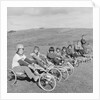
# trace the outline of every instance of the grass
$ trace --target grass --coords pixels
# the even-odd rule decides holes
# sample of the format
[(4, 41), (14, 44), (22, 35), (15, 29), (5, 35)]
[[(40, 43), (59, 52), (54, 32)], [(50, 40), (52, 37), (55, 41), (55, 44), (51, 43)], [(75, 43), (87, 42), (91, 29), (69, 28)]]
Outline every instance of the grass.
[[(75, 40), (77, 40), (81, 38), (80, 36), (83, 34), (86, 34), (86, 38), (89, 43), (92, 44), (93, 44), (93, 29), (79, 29), (75, 28), (73, 29), (67, 28), (69, 29), (63, 28), (58, 28), (60, 29), (54, 28), (50, 28), (52, 29), (36, 29), (24, 30), (13, 32), (8, 33), (7, 36), (7, 67), (8, 69), (11, 68), (12, 59), (16, 51), (16, 45), (19, 43), (23, 43), (25, 47), (25, 53), (29, 58), (34, 46), (37, 45), (39, 46), (42, 53), (45, 54), (46, 54), (50, 46), (58, 47), (67, 46), (68, 44), (69, 43)], [(64, 82), (57, 83), (57, 85), (54, 91), (51, 92), (54, 93), (92, 93), (93, 91), (93, 66), (92, 62), (88, 62), (90, 63), (81, 64), (78, 68), (75, 68), (74, 74), (71, 76), (70, 76), (68, 80)], [(35, 83), (26, 81), (21, 81), (19, 80), (17, 84), (13, 86), (8, 82), (7, 87), (7, 92), (10, 93), (45, 93), (45, 91), (44, 91), (38, 87)]]

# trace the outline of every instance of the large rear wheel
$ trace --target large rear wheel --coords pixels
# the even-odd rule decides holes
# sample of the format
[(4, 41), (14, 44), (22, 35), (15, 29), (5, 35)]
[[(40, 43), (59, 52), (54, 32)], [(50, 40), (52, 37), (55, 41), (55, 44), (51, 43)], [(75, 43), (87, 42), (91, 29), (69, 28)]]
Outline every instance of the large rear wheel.
[(45, 73), (41, 75), (38, 82), (39, 86), (45, 91), (53, 91), (54, 90), (56, 86), (56, 80), (55, 79), (52, 75)]
[(17, 78), (16, 74), (12, 69), (8, 69), (7, 72), (7, 80), (11, 83), (9, 84), (13, 85), (17, 82)]

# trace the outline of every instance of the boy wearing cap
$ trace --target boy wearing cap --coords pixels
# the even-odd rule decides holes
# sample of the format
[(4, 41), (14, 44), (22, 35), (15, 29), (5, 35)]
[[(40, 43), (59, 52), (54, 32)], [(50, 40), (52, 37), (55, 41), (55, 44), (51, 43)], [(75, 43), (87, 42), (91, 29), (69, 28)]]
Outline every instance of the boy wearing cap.
[[(17, 49), (16, 53), (13, 58), (12, 63), (12, 68), (14, 71), (14, 72), (18, 73), (16, 72), (20, 73), (24, 73), (28, 75), (27, 76), (31, 79), (34, 79), (34, 81), (37, 81), (38, 77), (39, 78), (38, 74), (35, 70), (35, 68), (32, 64), (33, 62), (24, 55), (24, 48), (23, 44), (18, 44), (16, 48)], [(34, 72), (34, 73), (30, 70), (32, 69)]]

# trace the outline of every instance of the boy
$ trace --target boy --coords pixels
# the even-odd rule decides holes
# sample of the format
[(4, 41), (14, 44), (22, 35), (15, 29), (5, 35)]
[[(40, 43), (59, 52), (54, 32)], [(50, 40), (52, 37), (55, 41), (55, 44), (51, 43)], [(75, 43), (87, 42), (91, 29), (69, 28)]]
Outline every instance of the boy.
[(63, 59), (69, 58), (68, 57), (67, 53), (67, 49), (64, 45), (64, 47), (62, 47), (61, 56), (62, 54)]
[(54, 48), (55, 47), (50, 47), (49, 50), (48, 54), (47, 52), (47, 57), (49, 61), (56, 65), (58, 65), (62, 63), (62, 57), (56, 54)]
[(59, 56), (61, 56), (61, 49), (57, 47), (55, 53)]
[(46, 69), (47, 65), (49, 62), (47, 60), (46, 56), (40, 53), (40, 48), (37, 46), (35, 46), (32, 53), (30, 54), (33, 59), (35, 63), (36, 64), (40, 66), (41, 67)]
[[(18, 44), (16, 48), (17, 50), (15, 56), (13, 57), (12, 64), (12, 70), (13, 68), (14, 72), (19, 73), (26, 73), (27, 75), (30, 79), (34, 79), (34, 81), (37, 81), (38, 77), (39, 78), (38, 74), (35, 70), (35, 68), (32, 64), (33, 62), (27, 58), (24, 54), (24, 46), (22, 44)], [(32, 69), (34, 72), (34, 73), (30, 70)]]
[(86, 57), (84, 55), (85, 52), (83, 48), (80, 40), (79, 41), (78, 39), (77, 44), (75, 44), (74, 50), (79, 53), (82, 57)]
[(81, 44), (82, 46), (86, 44), (86, 40), (84, 39), (84, 35), (82, 35), (82, 37), (80, 41), (81, 41)]
[(70, 59), (70, 57), (74, 59), (77, 57), (77, 54), (75, 53), (73, 48), (71, 44), (67, 47), (66, 52), (67, 52), (67, 56), (68, 54)]

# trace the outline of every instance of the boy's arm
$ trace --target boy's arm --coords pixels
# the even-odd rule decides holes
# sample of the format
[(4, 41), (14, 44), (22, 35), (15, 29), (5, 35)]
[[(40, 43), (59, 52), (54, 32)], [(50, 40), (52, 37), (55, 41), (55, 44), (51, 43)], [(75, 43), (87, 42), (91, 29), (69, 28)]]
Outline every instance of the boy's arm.
[(41, 54), (39, 55), (45, 58), (48, 58), (43, 54)]
[(22, 66), (28, 66), (30, 64), (26, 62), (25, 61), (21, 59), (17, 61), (19, 62), (18, 63)]
[(38, 60), (42, 60), (38, 57), (33, 53), (30, 54), (33, 59)]
[(30, 60), (29, 58), (25, 58), (24, 61), (30, 64), (33, 64), (34, 62), (34, 60)]
[(40, 54), (40, 59), (44, 61), (45, 62), (47, 62), (47, 58), (44, 54)]
[(25, 61), (20, 59), (19, 61), (18, 61), (21, 66), (26, 66), (34, 70), (35, 70), (35, 67), (34, 67), (30, 64)]

